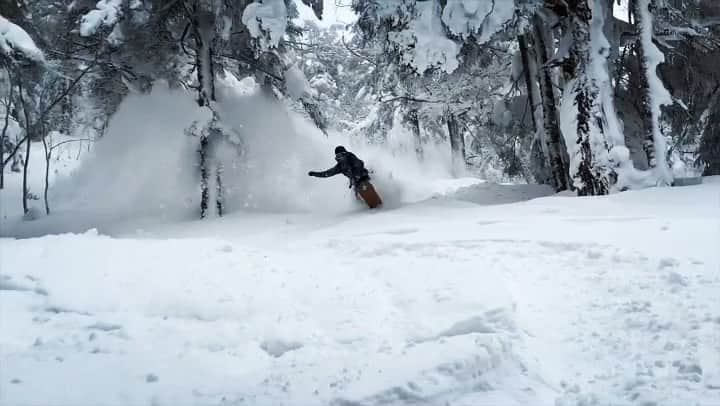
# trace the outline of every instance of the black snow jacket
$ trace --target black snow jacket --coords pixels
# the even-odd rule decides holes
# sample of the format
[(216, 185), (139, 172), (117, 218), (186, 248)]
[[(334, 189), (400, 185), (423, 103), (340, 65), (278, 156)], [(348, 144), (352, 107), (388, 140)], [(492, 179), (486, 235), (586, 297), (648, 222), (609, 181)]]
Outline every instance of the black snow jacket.
[(309, 172), (309, 175), (312, 176), (324, 178), (334, 176), (341, 173), (350, 180), (350, 187), (355, 186), (364, 181), (368, 181), (370, 179), (368, 170), (364, 166), (364, 162), (352, 153), (347, 151), (343, 151), (335, 155), (336, 165), (330, 169), (320, 172)]

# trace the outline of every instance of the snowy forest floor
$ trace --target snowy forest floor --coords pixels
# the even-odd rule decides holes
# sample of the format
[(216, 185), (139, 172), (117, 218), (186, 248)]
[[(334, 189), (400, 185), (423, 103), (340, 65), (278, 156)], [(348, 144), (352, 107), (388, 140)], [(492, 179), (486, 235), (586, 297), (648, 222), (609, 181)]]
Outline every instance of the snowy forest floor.
[[(239, 213), (209, 221), (107, 228), (103, 230), (0, 241), (0, 405), (379, 405), (383, 404), (456, 405), (713, 405), (720, 399), (720, 178), (706, 178), (702, 186), (637, 191), (597, 198), (551, 196), (534, 186), (475, 185), (426, 201), (373, 212), (362, 210), (335, 214)], [(5, 223), (4, 235), (35, 236), (38, 230)]]

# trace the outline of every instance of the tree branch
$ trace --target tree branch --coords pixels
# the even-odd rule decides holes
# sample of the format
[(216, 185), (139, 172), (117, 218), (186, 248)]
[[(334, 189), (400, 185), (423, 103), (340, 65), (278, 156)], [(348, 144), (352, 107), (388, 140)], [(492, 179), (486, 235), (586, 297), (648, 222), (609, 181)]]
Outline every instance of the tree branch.
[(49, 147), (49, 151), (51, 151), (62, 145), (75, 142), (81, 142), (85, 141), (92, 142), (95, 140), (89, 138), (86, 138), (82, 139), (75, 139), (63, 141), (53, 145)]
[(254, 59), (245, 57), (241, 55), (233, 55), (222, 53), (215, 55), (230, 59), (239, 61), (244, 62), (250, 65), (255, 69), (262, 72), (275, 79), (279, 81), (283, 81), (283, 78), (279, 76), (260, 66)]
[(438, 100), (433, 100), (421, 99), (409, 96), (397, 96), (390, 99), (384, 100), (378, 100), (382, 103), (388, 103), (393, 102), (399, 100), (422, 103), (432, 103), (441, 104), (446, 102)]
[[(52, 109), (64, 98), (65, 98), (80, 81), (97, 63), (100, 57), (96, 54), (95, 59), (91, 64), (78, 75), (63, 92), (62, 94), (55, 99), (53, 101), (40, 115), (39, 121), (43, 121)], [(26, 128), (25, 135), (15, 146), (12, 152), (2, 163), (2, 171), (5, 167), (19, 150), (25, 140), (26, 141), (30, 142), (29, 137), (30, 129)], [(25, 124), (28, 125), (29, 122)]]
[(368, 62), (378, 67), (378, 63), (370, 58), (370, 57), (363, 55), (352, 49), (348, 45), (345, 40), (344, 35), (341, 37), (341, 41), (345, 47), (351, 54)]

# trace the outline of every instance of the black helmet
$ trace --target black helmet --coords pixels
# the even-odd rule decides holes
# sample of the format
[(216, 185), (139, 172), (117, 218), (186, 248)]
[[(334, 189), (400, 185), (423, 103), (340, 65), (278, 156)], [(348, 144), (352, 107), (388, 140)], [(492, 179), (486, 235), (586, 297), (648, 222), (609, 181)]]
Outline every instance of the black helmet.
[(335, 149), (335, 153), (336, 155), (342, 153), (347, 152), (347, 150), (342, 146), (337, 146)]

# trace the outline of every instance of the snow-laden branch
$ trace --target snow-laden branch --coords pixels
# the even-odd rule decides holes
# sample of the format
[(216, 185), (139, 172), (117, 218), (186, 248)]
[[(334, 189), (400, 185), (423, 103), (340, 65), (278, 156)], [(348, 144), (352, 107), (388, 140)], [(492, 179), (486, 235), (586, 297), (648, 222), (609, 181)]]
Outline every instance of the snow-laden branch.
[(44, 54), (36, 45), (32, 39), (25, 30), (0, 15), (0, 52), (11, 57), (18, 54), (30, 60), (37, 62), (44, 62)]
[(122, 0), (101, 0), (96, 4), (96, 8), (83, 16), (81, 20), (80, 34), (85, 37), (94, 35), (101, 26), (111, 27), (115, 25), (122, 14), (121, 8), (122, 4)]
[(432, 103), (443, 104), (447, 102), (440, 100), (432, 100), (424, 99), (408, 96), (396, 96), (389, 99), (382, 99), (378, 100), (382, 103), (390, 103), (395, 101), (402, 100), (411, 102), (424, 103)]
[(493, 35), (502, 29), (503, 25), (513, 17), (515, 10), (515, 6), (514, 2), (505, 0), (476, 0), (472, 1), (458, 0), (448, 0), (442, 14), (442, 21), (452, 33), (466, 39), (471, 35), (476, 37), (476, 41), (480, 44), (487, 42)]
[(349, 52), (353, 55), (366, 61), (376, 66), (378, 65), (376, 61), (373, 60), (369, 57), (361, 54), (357, 51), (352, 49), (347, 43), (345, 40), (344, 34), (341, 38), (341, 41), (344, 46), (348, 52)]
[(248, 5), (245, 9), (242, 16), (242, 21), (248, 29), (251, 36), (258, 41), (263, 50), (266, 50), (277, 47), (285, 34), (287, 23), (287, 10), (283, 0), (266, 0), (261, 3), (256, 2)]

